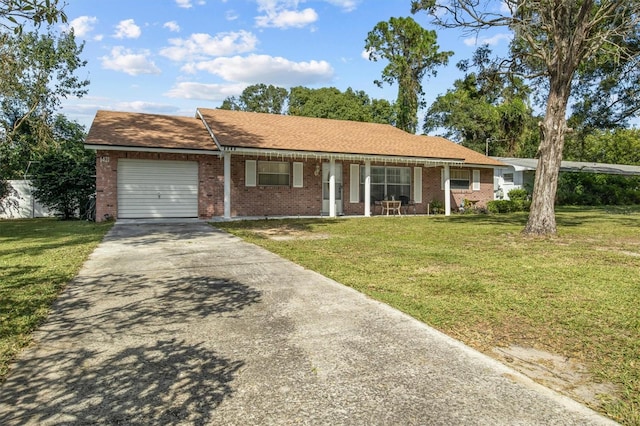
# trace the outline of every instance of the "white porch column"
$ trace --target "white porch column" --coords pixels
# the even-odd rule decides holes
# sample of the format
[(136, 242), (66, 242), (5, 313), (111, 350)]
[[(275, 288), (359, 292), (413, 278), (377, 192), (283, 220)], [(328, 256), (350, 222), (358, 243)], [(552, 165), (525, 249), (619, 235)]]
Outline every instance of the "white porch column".
[(368, 217), (371, 216), (371, 163), (368, 159), (365, 163), (365, 170), (364, 193), (364, 216)]
[(331, 157), (329, 165), (329, 217), (336, 217), (336, 198), (335, 183), (336, 179), (335, 174), (335, 159)]
[(450, 217), (451, 213), (451, 198), (450, 175), (450, 167), (447, 163), (444, 166), (444, 186), (445, 208), (445, 215)]
[(224, 219), (231, 219), (231, 152), (225, 152), (224, 155), (224, 205)]

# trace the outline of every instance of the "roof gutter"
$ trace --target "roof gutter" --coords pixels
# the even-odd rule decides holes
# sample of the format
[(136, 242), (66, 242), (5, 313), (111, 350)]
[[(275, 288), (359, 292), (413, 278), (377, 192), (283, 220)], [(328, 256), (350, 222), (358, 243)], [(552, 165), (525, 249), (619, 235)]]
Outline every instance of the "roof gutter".
[(395, 156), (388, 156), (368, 154), (336, 153), (327, 152), (309, 151), (275, 150), (268, 150), (256, 148), (232, 147), (222, 147), (223, 151), (242, 155), (261, 156), (265, 156), (271, 158), (328, 159), (332, 159), (358, 161), (367, 161), (391, 163), (406, 163), (421, 164), (426, 166), (451, 165), (461, 165), (465, 164), (464, 159), (434, 158)]
[(218, 151), (202, 149), (204, 150), (177, 148), (161, 148), (149, 147), (133, 146), (111, 145), (88, 144), (84, 144), (85, 149), (95, 151), (99, 150), (108, 151), (127, 151), (142, 152), (165, 153), (190, 154), (215, 155), (219, 156), (222, 154)]
[(197, 108), (196, 111), (198, 118), (200, 118), (208, 132), (212, 138), (218, 149), (218, 155), (222, 155), (223, 150), (222, 146), (201, 113), (199, 108)]

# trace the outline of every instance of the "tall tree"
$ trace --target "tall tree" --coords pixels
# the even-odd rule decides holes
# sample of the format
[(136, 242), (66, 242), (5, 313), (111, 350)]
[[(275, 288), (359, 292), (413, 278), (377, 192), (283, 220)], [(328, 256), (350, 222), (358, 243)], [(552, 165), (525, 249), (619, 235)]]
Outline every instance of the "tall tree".
[[(0, 46), (5, 46), (8, 35), (6, 31), (13, 31), (16, 35), (21, 33), (25, 24), (30, 22), (34, 27), (38, 27), (44, 22), (51, 24), (58, 22), (67, 22), (67, 18), (58, 0), (0, 0)], [(12, 191), (4, 177), (0, 175), (0, 203)], [(5, 51), (0, 51), (0, 64), (5, 64), (11, 59), (10, 56), (5, 56)], [(0, 81), (5, 77), (4, 73), (0, 75)], [(0, 134), (0, 138), (3, 138), (4, 134)]]
[(60, 0), (0, 0), (0, 27), (8, 30), (12, 30), (16, 33), (20, 33), (25, 23), (30, 22), (36, 27), (44, 23), (51, 25), (57, 22), (67, 23), (67, 18)]
[(482, 46), (475, 51), (471, 60), (460, 61), (456, 66), (462, 71), (466, 73), (464, 77), (455, 81), (453, 89), (449, 89), (446, 94), (438, 96), (427, 111), (424, 127), (426, 133), (443, 130), (446, 137), (453, 139), (465, 146), (480, 152), (500, 156), (525, 156), (530, 153), (532, 140), (536, 140), (538, 135), (529, 101), (531, 90), (520, 78), (508, 76), (497, 69), (490, 57), (491, 51), (488, 46)]
[(244, 89), (242, 93), (239, 97), (229, 97), (224, 100), (220, 108), (221, 109), (243, 111), (268, 113), (277, 114), (283, 114), (288, 95), (287, 89), (270, 85), (260, 84), (251, 85)]
[(53, 124), (55, 143), (39, 154), (30, 171), (30, 178), (34, 187), (34, 196), (44, 205), (60, 213), (64, 220), (76, 217), (78, 213), (82, 214), (91, 194), (95, 193), (95, 152), (84, 149), (85, 132), (83, 127), (77, 123), (68, 121), (64, 116), (57, 115)]
[(398, 94), (396, 102), (397, 114), (397, 127), (411, 133), (415, 133), (418, 125), (418, 108), (423, 105), (423, 92), (422, 81), (427, 73), (433, 76), (437, 74), (436, 67), (446, 65), (453, 52), (445, 52), (439, 51), (436, 32), (424, 29), (416, 21), (409, 17), (393, 17), (387, 22), (380, 22), (369, 32), (365, 42), (365, 48), (369, 55), (369, 59), (373, 61), (384, 59), (389, 62), (382, 72), (382, 79), (374, 82), (381, 88), (383, 83), (398, 84)]
[(427, 11), (436, 23), (446, 28), (461, 28), (479, 30), (502, 26), (510, 28), (516, 34), (511, 47), (511, 69), (527, 77), (540, 80), (538, 86), (547, 88), (544, 120), (540, 123), (541, 141), (538, 150), (538, 164), (529, 219), (523, 232), (530, 235), (553, 235), (557, 232), (554, 204), (565, 138), (567, 131), (566, 115), (576, 73), (582, 64), (602, 58), (605, 54), (614, 64), (639, 54), (626, 46), (615, 42), (634, 37), (638, 32), (640, 0), (628, 0), (624, 2), (617, 0), (503, 0), (502, 4), (509, 10), (505, 13), (497, 12), (495, 8), (484, 8), (488, 3), (475, 0), (412, 0), (412, 12)]
[[(5, 42), (0, 48), (2, 56), (9, 59), (0, 64), (0, 155), (3, 159), (4, 177), (22, 171), (32, 152), (53, 143), (53, 121), (62, 99), (72, 96), (83, 96), (87, 91), (88, 80), (82, 79), (76, 76), (77, 71), (87, 63), (79, 58), (83, 47), (76, 44), (73, 32), (63, 33), (59, 35), (52, 33), (25, 32), (20, 34), (6, 35)], [(6, 170), (13, 161), (17, 162), (13, 170)]]

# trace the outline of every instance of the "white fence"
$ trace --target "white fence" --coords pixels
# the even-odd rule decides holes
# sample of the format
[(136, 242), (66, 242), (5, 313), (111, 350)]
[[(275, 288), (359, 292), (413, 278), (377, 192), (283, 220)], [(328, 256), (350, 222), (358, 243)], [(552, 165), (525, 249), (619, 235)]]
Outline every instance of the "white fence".
[(53, 216), (54, 212), (43, 206), (35, 198), (32, 194), (33, 189), (29, 180), (9, 180), (8, 182), (17, 193), (11, 194), (0, 206), (0, 218), (7, 219), (46, 217)]

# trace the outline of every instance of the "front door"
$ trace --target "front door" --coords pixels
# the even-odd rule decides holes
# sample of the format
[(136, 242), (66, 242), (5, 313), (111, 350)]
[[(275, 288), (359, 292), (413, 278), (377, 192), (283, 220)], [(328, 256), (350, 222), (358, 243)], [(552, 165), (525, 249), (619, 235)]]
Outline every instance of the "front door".
[[(343, 205), (342, 194), (343, 190), (342, 175), (342, 163), (335, 163), (335, 203), (336, 215), (343, 215)], [(323, 181), (322, 190), (323, 194), (322, 213), (324, 215), (329, 215), (330, 211), (329, 190), (329, 177), (330, 163), (323, 163), (322, 170), (322, 183)]]

